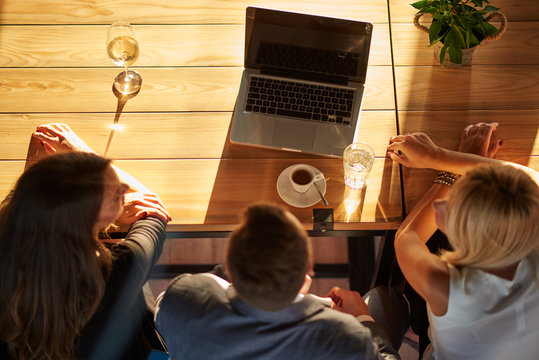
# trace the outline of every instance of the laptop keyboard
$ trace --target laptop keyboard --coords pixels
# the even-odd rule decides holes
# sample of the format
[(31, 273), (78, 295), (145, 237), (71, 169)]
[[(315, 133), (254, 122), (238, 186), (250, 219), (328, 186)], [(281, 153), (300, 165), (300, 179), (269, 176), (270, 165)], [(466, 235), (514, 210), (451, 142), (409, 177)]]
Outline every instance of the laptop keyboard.
[(250, 83), (246, 105), (244, 111), (249, 112), (290, 117), (308, 120), (347, 125), (351, 125), (351, 112), (355, 91), (351, 89), (318, 85), (256, 76), (251, 76)]

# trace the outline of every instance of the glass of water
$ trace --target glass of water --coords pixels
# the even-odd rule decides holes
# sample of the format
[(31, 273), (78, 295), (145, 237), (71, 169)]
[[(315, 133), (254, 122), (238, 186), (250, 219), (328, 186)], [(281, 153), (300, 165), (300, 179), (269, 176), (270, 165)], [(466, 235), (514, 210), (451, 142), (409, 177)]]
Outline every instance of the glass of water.
[(375, 158), (374, 150), (367, 144), (362, 142), (351, 143), (344, 151), (343, 156), (344, 175), (345, 185), (350, 188), (355, 190), (365, 188), (367, 179), (369, 173), (372, 168)]

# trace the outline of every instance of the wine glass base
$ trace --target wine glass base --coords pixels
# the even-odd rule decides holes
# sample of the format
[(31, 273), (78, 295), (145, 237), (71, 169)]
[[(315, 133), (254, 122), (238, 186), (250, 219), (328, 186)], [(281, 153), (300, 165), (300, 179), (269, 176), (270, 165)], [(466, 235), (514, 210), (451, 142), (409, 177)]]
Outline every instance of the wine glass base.
[(123, 71), (116, 76), (114, 80), (114, 86), (116, 90), (125, 95), (132, 94), (137, 92), (141, 89), (142, 80), (141, 76), (135, 71), (129, 70), (126, 77), (126, 71)]

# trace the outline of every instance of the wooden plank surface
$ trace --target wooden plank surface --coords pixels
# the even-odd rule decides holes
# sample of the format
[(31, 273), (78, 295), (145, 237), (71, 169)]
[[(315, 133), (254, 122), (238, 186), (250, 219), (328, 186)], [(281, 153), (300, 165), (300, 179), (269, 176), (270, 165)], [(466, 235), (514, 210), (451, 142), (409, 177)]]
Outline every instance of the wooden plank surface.
[(113, 0), (88, 1), (84, 0), (3, 0), (1, 6), (2, 12), (0, 18), (1, 24), (109, 24), (117, 20), (125, 20), (135, 24), (218, 24), (243, 23), (245, 18), (245, 7), (250, 6), (266, 7), (290, 11), (307, 12), (326, 16), (364, 20), (377, 23), (388, 21), (387, 0), (356, 1), (346, 0), (334, 0), (329, 3), (324, 0), (314, 0), (310, 1), (300, 0), (275, 1), (261, 0), (200, 0), (196, 1), (144, 0), (119, 1)]
[(146, 160), (117, 160), (116, 164), (146, 184), (151, 184), (153, 190), (160, 195), (173, 217), (169, 230), (195, 231), (213, 228), (202, 224), (218, 225), (220, 229), (231, 229), (235, 226), (238, 214), (241, 209), (254, 201), (268, 201), (277, 203), (289, 208), (304, 223), (306, 228), (312, 228), (312, 207), (323, 208), (321, 201), (311, 207), (301, 209), (289, 206), (281, 200), (277, 192), (276, 183), (279, 174), (290, 165), (301, 162), (316, 166), (325, 176), (327, 180), (326, 198), (335, 213), (336, 229), (387, 229), (396, 228), (401, 218), (400, 191), (400, 176), (398, 166), (385, 158), (377, 159), (369, 177), (367, 191), (351, 191), (344, 186), (342, 160), (325, 158), (312, 160), (298, 159), (238, 159)]
[[(539, 64), (539, 22), (518, 22), (510, 24), (500, 39), (481, 44), (474, 53), (471, 63), (465, 67), (479, 65), (495, 65), (531, 64), (535, 65)], [(395, 65), (401, 66), (406, 65), (429, 65), (438, 66), (438, 62), (434, 58), (434, 53), (433, 48), (429, 46), (428, 34), (419, 30), (412, 24), (392, 24), (392, 36), (394, 53)]]
[[(510, 22), (531, 21), (539, 21), (539, 2), (535, 0), (490, 0), (490, 4), (500, 9), (499, 11), (505, 14)], [(389, 5), (391, 20), (392, 23), (412, 23), (415, 13), (418, 11), (410, 5), (415, 0), (389, 0)]]
[[(117, 68), (94, 69), (66, 68), (1, 68), (0, 73), (0, 109), (4, 112), (116, 112), (117, 99), (112, 92), (112, 80), (121, 69)], [(158, 111), (162, 112), (179, 111), (232, 111), (239, 88), (243, 68), (231, 67), (143, 68), (138, 70), (142, 77), (143, 83), (139, 94), (127, 102), (124, 111), (147, 112)], [(363, 108), (367, 110), (375, 109), (380, 110), (395, 109), (391, 66), (369, 66), (367, 74), (366, 87)], [(63, 101), (56, 101), (60, 96)]]
[[(362, 1), (336, 0), (329, 4), (325, 1), (234, 1), (204, 0), (192, 3), (157, 0), (152, 2), (107, 0), (98, 2), (54, 0), (29, 0), (25, 2), (6, 0), (1, 3), (0, 21), (0, 120), (4, 125), (0, 135), (0, 161), (5, 166), (25, 159), (29, 136), (39, 123), (66, 122), (99, 153), (104, 154), (113, 120), (118, 114), (120, 128), (115, 132), (108, 155), (118, 160), (163, 197), (175, 217), (174, 224), (188, 224), (204, 231), (206, 225), (234, 226), (238, 210), (252, 200), (262, 199), (282, 201), (276, 196), (275, 179), (285, 165), (297, 162), (321, 163), (328, 169), (328, 192), (336, 212), (343, 200), (342, 160), (313, 155), (255, 148), (233, 144), (228, 141), (230, 122), (238, 90), (243, 65), (245, 8), (250, 5), (370, 21), (375, 23), (372, 42), (360, 130), (357, 138), (371, 143), (379, 156), (369, 191), (365, 197), (364, 211), (345, 221), (341, 212), (338, 218), (345, 228), (365, 219), (368, 227), (395, 227), (393, 222), (401, 217), (401, 209), (398, 167), (383, 162), (388, 137), (396, 134), (396, 117), (387, 0)], [(121, 108), (112, 91), (112, 79), (121, 71), (107, 58), (105, 47), (108, 24), (120, 19), (133, 23), (141, 44), (141, 55), (132, 68), (140, 72), (143, 83), (140, 93)], [(5, 194), (17, 173), (6, 176), (1, 192)], [(302, 210), (302, 219), (308, 228), (312, 222), (310, 210)], [(261, 174), (261, 185), (249, 187), (256, 173)]]
[[(59, 25), (49, 26), (2, 26), (0, 33), (0, 67), (112, 67), (114, 63), (107, 57), (106, 48), (107, 25), (85, 25), (79, 26)], [(140, 42), (140, 56), (135, 63), (136, 67), (179, 66), (228, 66), (243, 67), (245, 25), (224, 25), (135, 25), (135, 30)], [(373, 28), (373, 37), (369, 60), (370, 65), (391, 65), (391, 55), (388, 24), (376, 24)], [(84, 44), (83, 48), (73, 44)]]
[[(5, 114), (0, 114), (0, 122), (1, 126), (0, 135), (0, 160), (25, 160), (27, 155), (28, 147), (31, 135), (36, 129), (38, 125), (56, 122), (67, 123), (76, 133), (80, 135), (89, 146), (98, 153), (103, 154), (107, 143), (110, 131), (110, 127), (113, 117), (111, 114), (62, 114), (58, 113), (50, 114)], [(5, 194), (0, 192), (0, 197)]]
[[(311, 158), (320, 156), (290, 152), (249, 147), (245, 149), (239, 145), (232, 146), (228, 141), (228, 132), (232, 116), (232, 112), (188, 112), (168, 113), (123, 113), (120, 119), (120, 125), (114, 136), (108, 156), (115, 159), (168, 158), (172, 159), (185, 158), (281, 158)], [(0, 114), (0, 123), (3, 124), (0, 133), (0, 153), (2, 159), (25, 160), (30, 136), (38, 125), (53, 122), (68, 123), (76, 133), (81, 135), (91, 148), (103, 155), (109, 136), (110, 128), (114, 115), (109, 113), (42, 113), (38, 114)], [(363, 111), (357, 133), (357, 140), (372, 144), (378, 157), (384, 157), (387, 140), (396, 133), (396, 121), (394, 111)]]
[[(507, 0), (492, 0), (491, 5), (498, 7), (508, 18), (507, 30), (500, 39), (482, 44), (475, 52), (470, 64), (458, 69), (443, 68), (435, 61), (432, 48), (428, 48), (428, 35), (414, 27), (412, 23), (416, 10), (409, 4), (414, 1), (398, 0), (389, 0), (391, 31), (394, 58), (399, 130), (402, 133), (421, 131), (430, 135), (437, 144), (457, 150), (461, 131), (466, 125), (483, 121), (495, 121), (501, 124), (495, 134), (495, 138), (505, 140), (498, 156), (508, 160), (526, 164), (537, 170), (539, 143), (539, 66), (539, 2), (532, 0), (517, 1)], [(402, 169), (406, 212), (410, 210), (431, 184), (435, 174), (432, 170)], [(426, 27), (430, 26), (430, 17), (424, 16), (421, 20)]]
[(474, 66), (459, 68), (449, 68), (438, 66), (395, 67), (396, 88), (399, 110), (452, 110), (523, 109), (539, 109), (539, 65), (510, 65)]
[[(154, 158), (291, 158), (320, 158), (320, 156), (284, 151), (257, 148), (231, 144), (228, 140), (228, 133), (233, 113), (227, 112), (220, 113), (126, 114), (126, 118), (122, 120), (123, 130), (117, 132), (108, 156), (119, 159)], [(371, 143), (377, 156), (384, 156), (386, 150), (385, 146), (389, 137), (396, 133), (396, 120), (394, 111), (363, 111), (360, 119), (360, 123), (357, 133), (357, 140)]]
[(470, 111), (460, 110), (458, 111), (400, 111), (398, 115), (401, 133), (416, 132), (425, 132), (439, 145), (453, 150), (457, 150), (460, 139), (461, 130), (470, 124), (481, 122), (496, 122), (500, 124), (494, 135), (496, 139), (504, 140), (500, 153), (507, 157), (519, 157), (539, 155), (539, 110), (476, 110)]

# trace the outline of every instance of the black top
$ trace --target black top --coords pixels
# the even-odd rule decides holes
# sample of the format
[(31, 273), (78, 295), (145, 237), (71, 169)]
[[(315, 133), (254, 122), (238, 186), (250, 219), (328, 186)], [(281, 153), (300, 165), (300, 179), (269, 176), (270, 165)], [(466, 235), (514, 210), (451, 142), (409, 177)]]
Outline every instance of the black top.
[[(113, 245), (111, 251), (113, 258), (113, 268), (107, 283), (104, 296), (98, 309), (82, 332), (76, 354), (76, 359), (146, 359), (151, 348), (155, 348), (157, 337), (147, 310), (142, 289), (148, 278), (152, 267), (158, 259), (161, 253), (163, 244), (166, 238), (166, 223), (156, 218), (150, 217), (139, 220), (132, 225), (124, 241)], [(0, 359), (8, 359), (7, 345), (2, 341), (0, 345)]]

